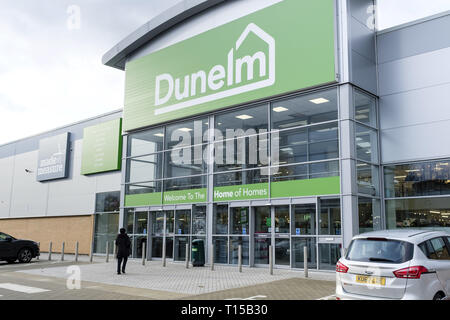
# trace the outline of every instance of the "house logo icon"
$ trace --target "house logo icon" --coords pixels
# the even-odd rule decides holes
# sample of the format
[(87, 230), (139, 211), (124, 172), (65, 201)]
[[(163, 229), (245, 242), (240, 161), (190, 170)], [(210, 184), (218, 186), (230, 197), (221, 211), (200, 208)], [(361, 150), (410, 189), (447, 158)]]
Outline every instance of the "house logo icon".
[[(156, 76), (155, 83), (155, 115), (160, 115), (194, 106), (272, 86), (276, 83), (276, 43), (274, 38), (254, 23), (250, 23), (245, 29), (236, 42), (235, 47), (230, 50), (227, 57), (227, 65), (225, 66), (219, 64), (212, 67), (208, 72), (203, 70), (175, 79), (171, 74), (167, 73)], [(268, 45), (268, 54), (261, 51), (257, 51), (252, 55), (248, 55), (241, 58), (234, 58), (237, 52), (249, 36), (252, 33)], [(242, 73), (245, 65), (247, 72)], [(171, 104), (167, 102), (175, 100), (176, 102)], [(256, 82), (255, 78), (260, 79)]]

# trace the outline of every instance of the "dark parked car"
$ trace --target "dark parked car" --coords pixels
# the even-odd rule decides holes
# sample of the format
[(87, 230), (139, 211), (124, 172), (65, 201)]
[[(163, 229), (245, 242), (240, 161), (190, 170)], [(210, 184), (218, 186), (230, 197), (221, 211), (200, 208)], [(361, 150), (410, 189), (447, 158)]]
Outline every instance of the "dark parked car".
[(38, 243), (28, 240), (20, 240), (13, 237), (7, 234), (0, 232), (0, 261), (6, 261), (11, 264), (17, 260), (22, 263), (28, 263), (34, 258), (40, 255)]

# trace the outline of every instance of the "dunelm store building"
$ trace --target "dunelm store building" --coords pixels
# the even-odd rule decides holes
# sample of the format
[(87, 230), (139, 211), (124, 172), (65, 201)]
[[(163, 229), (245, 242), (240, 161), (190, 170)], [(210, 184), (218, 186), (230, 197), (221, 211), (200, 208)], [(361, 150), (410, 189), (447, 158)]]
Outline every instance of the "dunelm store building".
[[(273, 248), (275, 266), (281, 268), (303, 268), (303, 248), (307, 246), (310, 267), (333, 271), (337, 260), (354, 235), (371, 230), (403, 228), (430, 228), (450, 231), (450, 63), (450, 39), (439, 35), (450, 27), (449, 12), (379, 32), (373, 27), (373, 0), (198, 0), (183, 1), (150, 21), (119, 43), (103, 56), (103, 64), (125, 71), (125, 102), (122, 110), (0, 147), (2, 177), (0, 215), (0, 231), (38, 237), (44, 243), (62, 240), (61, 230), (74, 239), (82, 234), (86, 239), (85, 252), (93, 242), (95, 252), (104, 254), (106, 241), (112, 241), (119, 227), (125, 227), (133, 239), (133, 257), (142, 257), (142, 243), (147, 242), (147, 259), (185, 260), (186, 245), (197, 239), (205, 240), (207, 262), (214, 251), (215, 264), (238, 264), (238, 246), (242, 244), (243, 264), (252, 267), (269, 266), (269, 245)], [(45, 226), (47, 235), (32, 232), (35, 225)], [(80, 223), (91, 227), (77, 229)], [(25, 167), (37, 173), (23, 172)]]

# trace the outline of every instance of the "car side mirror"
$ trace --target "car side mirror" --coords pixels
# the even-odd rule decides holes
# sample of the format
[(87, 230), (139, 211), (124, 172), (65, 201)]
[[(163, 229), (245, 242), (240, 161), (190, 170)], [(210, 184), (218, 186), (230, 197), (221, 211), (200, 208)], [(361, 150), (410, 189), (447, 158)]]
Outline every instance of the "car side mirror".
[(12, 237), (7, 237), (4, 239), (8, 242), (12, 242), (13, 238), (12, 240)]

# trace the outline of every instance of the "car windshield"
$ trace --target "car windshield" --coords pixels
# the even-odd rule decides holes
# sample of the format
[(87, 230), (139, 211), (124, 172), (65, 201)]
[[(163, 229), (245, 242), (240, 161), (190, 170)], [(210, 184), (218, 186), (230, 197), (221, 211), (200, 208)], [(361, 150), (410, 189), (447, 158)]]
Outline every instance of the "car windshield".
[(12, 237), (4, 233), (1, 233), (0, 231), (0, 240), (5, 240), (9, 237), (11, 237), (12, 239)]
[(352, 241), (347, 254), (346, 259), (352, 261), (369, 262), (392, 263), (397, 263), (395, 264), (403, 263), (412, 259), (413, 255), (413, 244), (404, 241), (383, 239), (369, 239), (356, 239)]

